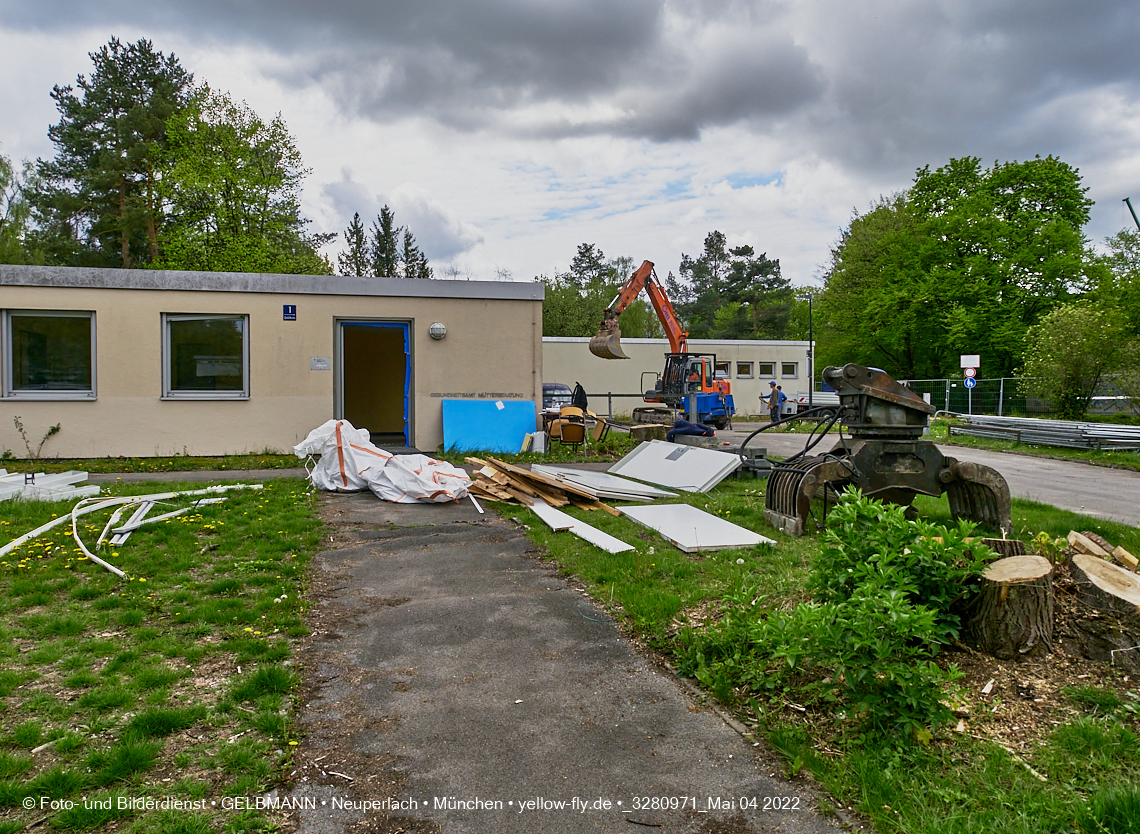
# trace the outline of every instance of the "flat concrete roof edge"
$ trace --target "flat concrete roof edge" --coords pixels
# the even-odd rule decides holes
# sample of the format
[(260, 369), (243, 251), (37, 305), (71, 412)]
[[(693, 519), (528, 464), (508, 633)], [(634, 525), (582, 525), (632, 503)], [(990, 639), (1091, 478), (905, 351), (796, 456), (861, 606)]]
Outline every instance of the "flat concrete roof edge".
[[(807, 347), (811, 344), (806, 340), (741, 340), (719, 339), (688, 339), (689, 347), (723, 345), (768, 346), (800, 346)], [(627, 338), (623, 336), (621, 339), (622, 343), (637, 344), (668, 345), (668, 340), (664, 338)], [(543, 336), (543, 342), (558, 343), (587, 343), (591, 342), (591, 337), (551, 337)]]
[(505, 282), (407, 279), (253, 273), (214, 272), (19, 265), (0, 265), (0, 285), (46, 287), (271, 293), (285, 295), (330, 295), (543, 301), (546, 286), (540, 282)]

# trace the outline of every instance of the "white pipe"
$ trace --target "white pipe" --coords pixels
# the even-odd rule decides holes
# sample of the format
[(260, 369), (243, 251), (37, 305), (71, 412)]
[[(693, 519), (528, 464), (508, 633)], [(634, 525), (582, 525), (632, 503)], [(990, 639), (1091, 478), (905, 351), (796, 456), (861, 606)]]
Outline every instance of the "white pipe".
[[(199, 490), (160, 493), (119, 498), (85, 498), (76, 503), (70, 515), (61, 516), (12, 541), (0, 549), (0, 558), (23, 544), (64, 523), (70, 518), (73, 524), (73, 536), (78, 539), (75, 521), (79, 516), (114, 506), (147, 500), (158, 501), (174, 497), (207, 494), (227, 491), (234, 489), (264, 489), (262, 484), (239, 484), (209, 487)], [(86, 507), (82, 506), (89, 503), (93, 505)]]
[(192, 505), (181, 509), (164, 514), (136, 521), (133, 520), (111, 532), (117, 535), (124, 534), (129, 534), (143, 525), (162, 521), (177, 516), (204, 505), (218, 503), (228, 500), (224, 498), (201, 499), (197, 501)]

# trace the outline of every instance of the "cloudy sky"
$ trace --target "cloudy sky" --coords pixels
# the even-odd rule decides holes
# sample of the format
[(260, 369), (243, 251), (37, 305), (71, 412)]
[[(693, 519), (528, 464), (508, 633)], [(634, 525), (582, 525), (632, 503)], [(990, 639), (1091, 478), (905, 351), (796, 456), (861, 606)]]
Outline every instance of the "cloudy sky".
[(698, 254), (707, 231), (717, 229), (778, 259), (796, 285), (816, 280), (842, 227), (877, 196), (907, 187), (916, 168), (971, 154), (987, 163), (1052, 154), (1079, 168), (1096, 204), (1087, 234), (1094, 243), (1132, 223), (1121, 198), (1140, 194), (1140, 3), (1105, 0), (1086, 5), (1056, 0), (843, 1), (685, 0), (274, 0), (178, 0), (75, 2), (0, 0), (0, 153), (15, 159), (51, 156), (45, 128), (58, 119), (48, 92), (90, 70), (88, 54), (113, 37), (151, 40), (216, 89), (227, 90), (266, 117), (281, 112), (313, 173), (306, 179), (304, 210), (316, 230), (342, 231), (355, 210), (370, 217), (386, 202), (413, 229), (439, 276), (449, 268), (471, 278), (525, 280), (566, 267), (579, 242), (595, 242), (606, 253), (656, 261), (659, 273), (676, 269), (682, 253)]

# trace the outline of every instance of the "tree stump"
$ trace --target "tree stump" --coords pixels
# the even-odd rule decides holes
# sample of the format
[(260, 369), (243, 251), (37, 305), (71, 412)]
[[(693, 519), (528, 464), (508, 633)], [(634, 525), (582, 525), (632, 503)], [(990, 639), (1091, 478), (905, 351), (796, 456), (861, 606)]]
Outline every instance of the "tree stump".
[(989, 547), (997, 554), (1002, 557), (1009, 557), (1027, 555), (1028, 551), (1023, 541), (1012, 539), (982, 538), (981, 543)]
[(1110, 662), (1116, 667), (1132, 673), (1140, 674), (1140, 576), (1100, 558), (1085, 554), (1078, 554), (1072, 557), (1071, 569), (1079, 605), (1078, 615), (1070, 624), (1082, 654), (1088, 658)]
[(1054, 604), (1052, 582), (1053, 566), (1047, 559), (1033, 554), (1000, 559), (990, 564), (983, 573), (982, 588), (967, 624), (967, 639), (979, 650), (996, 658), (1010, 660), (1052, 651)]
[(669, 427), (658, 424), (642, 424), (632, 426), (629, 431), (632, 437), (637, 440), (644, 441), (655, 439), (664, 440)]

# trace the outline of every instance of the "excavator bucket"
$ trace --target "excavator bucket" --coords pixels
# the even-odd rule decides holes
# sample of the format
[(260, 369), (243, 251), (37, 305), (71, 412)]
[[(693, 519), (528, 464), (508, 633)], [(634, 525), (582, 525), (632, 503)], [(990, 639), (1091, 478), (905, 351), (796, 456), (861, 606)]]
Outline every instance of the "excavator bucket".
[(630, 358), (622, 351), (620, 341), (620, 330), (616, 323), (611, 329), (603, 325), (591, 340), (589, 346), (591, 353), (603, 359), (626, 359)]

